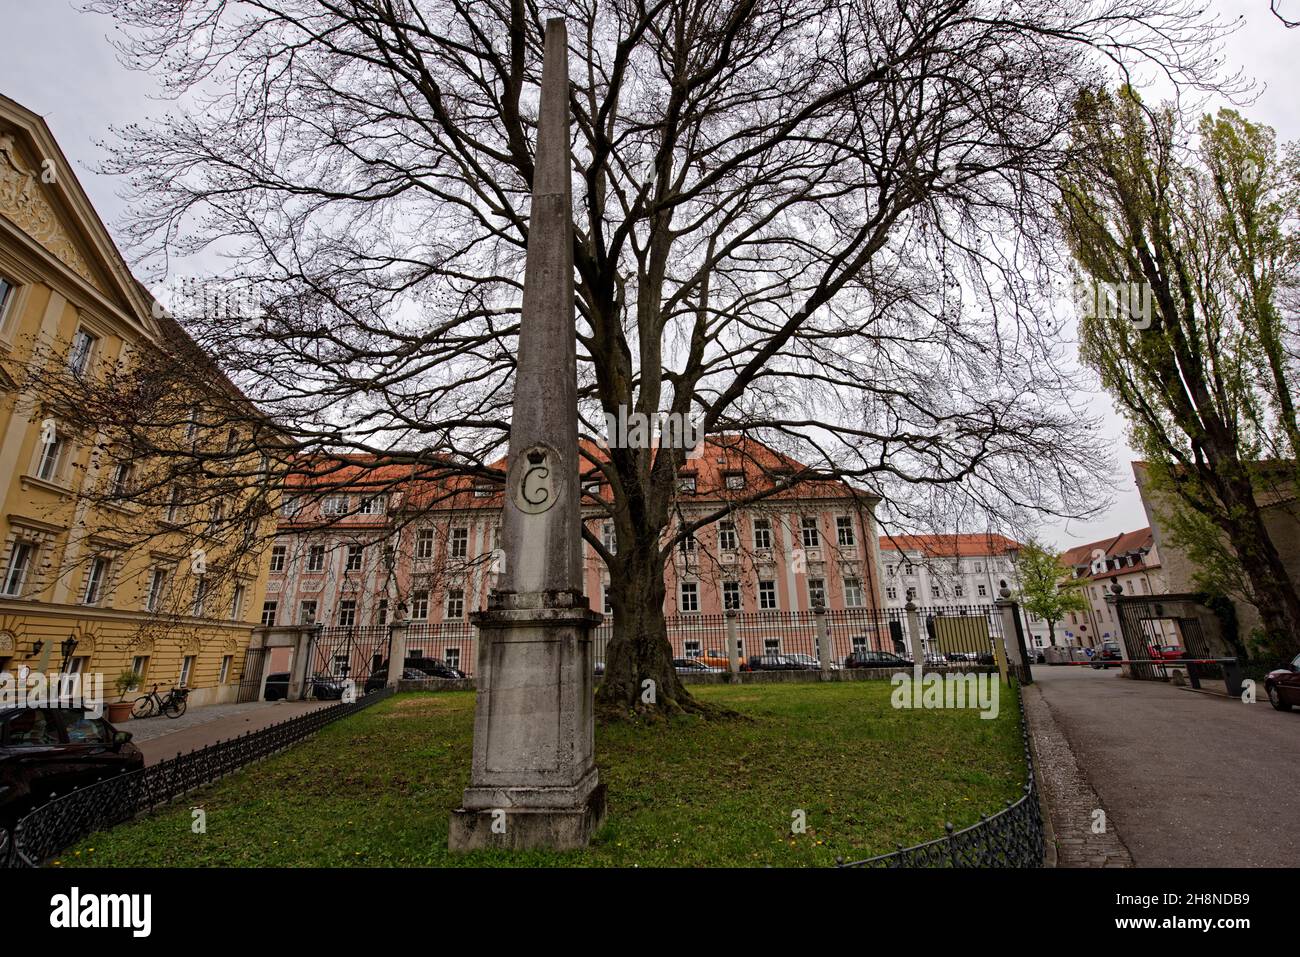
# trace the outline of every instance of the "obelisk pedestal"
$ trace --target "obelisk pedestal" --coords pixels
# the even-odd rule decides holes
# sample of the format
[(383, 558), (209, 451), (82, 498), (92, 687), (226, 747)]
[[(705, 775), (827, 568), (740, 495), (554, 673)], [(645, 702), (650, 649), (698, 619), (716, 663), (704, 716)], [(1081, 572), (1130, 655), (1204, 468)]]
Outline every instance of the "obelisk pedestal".
[(449, 849), (571, 849), (585, 846), (604, 820), (605, 802), (594, 759), (593, 661), (590, 631), (603, 617), (590, 609), (583, 588), (577, 444), (576, 348), (569, 143), (567, 40), (564, 20), (557, 18), (547, 22), (538, 133), (510, 445), (502, 518), (503, 569), (501, 587), (490, 595), (488, 609), (470, 616), (479, 629), (476, 713), (470, 786), (450, 820)]

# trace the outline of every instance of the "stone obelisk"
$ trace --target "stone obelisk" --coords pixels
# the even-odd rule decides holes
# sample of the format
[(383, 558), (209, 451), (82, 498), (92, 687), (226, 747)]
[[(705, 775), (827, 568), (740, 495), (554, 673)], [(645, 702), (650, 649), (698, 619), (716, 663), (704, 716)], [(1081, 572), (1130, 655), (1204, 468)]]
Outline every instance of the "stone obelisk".
[(479, 628), (477, 691), (471, 778), (460, 808), (452, 812), (448, 845), (453, 852), (488, 847), (568, 849), (585, 846), (605, 816), (604, 790), (595, 768), (591, 627), (601, 621), (583, 594), (576, 388), (576, 330), (573, 274), (566, 21), (557, 18), (547, 21), (536, 156), (502, 530), (505, 565), (500, 588), (491, 593), (487, 610), (471, 616)]

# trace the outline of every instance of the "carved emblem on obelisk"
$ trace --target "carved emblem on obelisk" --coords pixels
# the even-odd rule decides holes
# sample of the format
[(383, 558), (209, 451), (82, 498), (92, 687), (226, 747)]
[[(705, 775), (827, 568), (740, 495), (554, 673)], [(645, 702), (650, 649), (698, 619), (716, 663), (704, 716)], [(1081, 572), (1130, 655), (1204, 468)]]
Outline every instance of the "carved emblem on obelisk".
[(527, 449), (516, 461), (509, 482), (516, 508), (527, 514), (541, 514), (556, 504), (562, 492), (563, 475), (558, 466), (558, 454), (544, 445), (537, 445)]

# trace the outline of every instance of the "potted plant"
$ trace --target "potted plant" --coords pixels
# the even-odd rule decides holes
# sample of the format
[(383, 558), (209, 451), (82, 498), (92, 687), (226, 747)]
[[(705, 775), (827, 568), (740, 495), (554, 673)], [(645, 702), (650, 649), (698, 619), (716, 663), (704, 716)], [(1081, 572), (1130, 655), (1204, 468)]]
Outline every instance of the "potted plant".
[(110, 723), (119, 723), (130, 719), (132, 710), (132, 702), (126, 701), (125, 697), (127, 693), (138, 682), (139, 677), (134, 671), (124, 670), (116, 678), (114, 684), (119, 696), (119, 701), (107, 704), (107, 717)]

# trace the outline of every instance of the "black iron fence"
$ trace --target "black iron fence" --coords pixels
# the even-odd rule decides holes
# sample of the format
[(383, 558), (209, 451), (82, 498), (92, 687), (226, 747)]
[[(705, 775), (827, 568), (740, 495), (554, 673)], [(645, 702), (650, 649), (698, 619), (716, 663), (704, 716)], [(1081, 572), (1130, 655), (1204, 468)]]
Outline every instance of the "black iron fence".
[(386, 689), (352, 701), (322, 708), (238, 737), (216, 743), (145, 768), (108, 778), (50, 799), (19, 820), (14, 832), (14, 850), (8, 864), (17, 867), (37, 867), (70, 845), (95, 832), (115, 826), (165, 804), (186, 793), (291, 746), (337, 720), (353, 714), (389, 696), (393, 691)]
[(990, 816), (981, 815), (978, 822), (960, 830), (947, 822), (943, 837), (874, 857), (851, 862), (836, 860), (839, 867), (919, 868), (1035, 868), (1043, 866), (1045, 846), (1043, 822), (1029, 736), (1022, 696), (1018, 695), (1020, 702), (1020, 722), (1027, 776), (1022, 795), (1017, 801), (1009, 801), (1004, 809)]
[[(692, 614), (667, 617), (667, 635), (675, 657), (703, 659), (723, 668), (728, 658), (728, 630), (734, 627), (740, 660), (756, 655), (799, 656), (811, 664), (820, 662), (819, 617), (825, 630), (833, 664), (840, 667), (851, 654), (879, 650), (911, 658), (910, 617), (905, 609), (846, 608), (823, 611), (762, 611), (728, 614)], [(970, 663), (992, 664), (995, 643), (1004, 641), (1001, 612), (993, 605), (923, 607), (916, 610), (916, 625), (927, 664)], [(438, 658), (472, 677), (477, 656), (477, 628), (467, 621), (411, 622), (407, 632), (407, 658)], [(322, 671), (332, 667), (335, 675), (346, 661), (353, 677), (379, 667), (375, 648), (387, 648), (385, 635), (368, 636), (365, 629), (322, 629), (316, 662)], [(603, 663), (613, 628), (609, 618), (593, 631), (593, 660)]]

